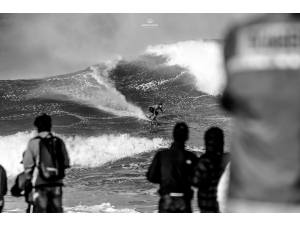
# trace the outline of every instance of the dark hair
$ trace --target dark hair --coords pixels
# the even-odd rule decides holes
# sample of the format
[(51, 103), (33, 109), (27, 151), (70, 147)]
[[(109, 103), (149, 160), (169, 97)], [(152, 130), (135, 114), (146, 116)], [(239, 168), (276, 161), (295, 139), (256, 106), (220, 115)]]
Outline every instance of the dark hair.
[[(224, 145), (224, 137), (223, 130), (218, 127), (210, 127), (205, 133), (204, 137), (206, 148), (207, 150), (216, 152), (223, 153)], [(208, 145), (212, 146), (212, 148), (208, 148)]]
[(51, 117), (45, 113), (41, 114), (41, 115), (36, 117), (34, 121), (34, 126), (37, 128), (38, 132), (47, 131), (51, 131), (52, 123)]
[(183, 122), (178, 122), (174, 127), (173, 131), (173, 135), (174, 141), (179, 142), (186, 142), (188, 140), (189, 136), (189, 130), (187, 124)]

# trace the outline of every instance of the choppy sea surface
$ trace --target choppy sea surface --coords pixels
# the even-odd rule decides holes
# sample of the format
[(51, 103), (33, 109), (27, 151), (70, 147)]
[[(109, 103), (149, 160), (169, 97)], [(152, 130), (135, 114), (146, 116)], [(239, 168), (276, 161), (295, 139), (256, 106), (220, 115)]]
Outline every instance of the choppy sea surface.
[[(190, 138), (187, 144), (188, 149), (201, 153), (203, 146), (203, 135), (206, 129), (212, 126), (218, 126), (224, 129), (226, 135), (230, 130), (230, 118), (220, 108), (217, 96), (213, 96), (201, 91), (196, 85), (196, 78), (187, 70), (180, 66), (166, 64), (166, 58), (152, 55), (145, 55), (135, 60), (129, 61), (121, 60), (114, 64), (104, 63), (95, 65), (74, 73), (33, 80), (0, 80), (0, 163), (6, 168), (9, 178), (10, 188), (16, 175), (22, 170), (21, 157), (29, 139), (36, 135), (33, 125), (33, 118), (44, 111), (53, 117), (53, 132), (65, 140), (71, 158), (72, 168), (67, 173), (64, 191), (64, 207), (66, 212), (156, 212), (158, 197), (156, 193), (157, 186), (146, 181), (145, 176), (146, 171), (153, 156), (159, 148), (169, 146), (171, 139), (171, 134), (174, 124), (179, 121), (184, 121), (190, 126)], [(149, 106), (163, 101), (165, 112), (158, 117), (160, 125), (156, 127), (151, 127), (146, 116)], [(15, 198), (9, 195), (6, 198), (5, 212), (24, 212), (26, 207), (23, 198)]]

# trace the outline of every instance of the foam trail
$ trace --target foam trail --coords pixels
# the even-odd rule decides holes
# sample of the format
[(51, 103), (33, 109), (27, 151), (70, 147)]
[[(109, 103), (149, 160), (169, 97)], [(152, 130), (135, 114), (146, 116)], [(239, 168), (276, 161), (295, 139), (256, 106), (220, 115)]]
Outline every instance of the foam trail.
[[(65, 141), (68, 152), (70, 156), (72, 166), (85, 167), (93, 167), (100, 166), (107, 162), (134, 155), (140, 153), (154, 150), (167, 145), (167, 142), (161, 138), (147, 139), (149, 138), (134, 137), (127, 134), (120, 134), (118, 135), (105, 135), (90, 137), (77, 136), (69, 137), (61, 135), (57, 135)], [(14, 176), (23, 170), (23, 167), (21, 163), (22, 155), (30, 138), (34, 137), (36, 133), (34, 131), (30, 132), (20, 132), (13, 135), (5, 136), (0, 136), (0, 164), (6, 169), (8, 176)]]
[(114, 83), (109, 77), (109, 71), (115, 66), (115, 62), (107, 62), (96, 66), (92, 66), (82, 72), (72, 75), (57, 76), (52, 78), (45, 79), (43, 83), (37, 88), (31, 91), (27, 96), (27, 98), (40, 98), (42, 97), (66, 100), (67, 99), (89, 105), (120, 117), (135, 117), (139, 119), (148, 120), (141, 108), (127, 101), (124, 95), (115, 88)]
[(140, 108), (136, 106), (131, 103), (127, 102), (125, 96), (120, 93), (114, 86), (112, 82), (109, 78), (108, 71), (110, 71), (116, 65), (113, 63), (110, 62), (106, 63), (107, 68), (103, 71), (99, 71), (98, 67), (92, 66), (89, 68), (92, 70), (91, 74), (94, 79), (101, 85), (104, 85), (109, 91), (105, 97), (107, 98), (105, 102), (98, 100), (99, 101), (101, 101), (99, 105), (98, 103), (98, 107), (102, 109), (117, 115), (120, 116), (131, 116), (136, 117), (140, 119), (144, 119), (148, 120), (144, 113)]
[(65, 207), (64, 210), (69, 213), (85, 212), (86, 213), (138, 213), (136, 210), (132, 209), (126, 209), (128, 208), (120, 209), (116, 209), (115, 206), (114, 206), (109, 203), (103, 203), (99, 205), (85, 206), (87, 205), (80, 205), (73, 207)]
[(168, 58), (167, 65), (178, 65), (188, 69), (190, 73), (196, 77), (197, 81), (197, 90), (205, 92), (211, 95), (216, 95), (220, 93), (223, 89), (226, 81), (224, 76), (222, 50), (221, 46), (217, 42), (200, 40), (198, 41), (189, 41), (179, 42), (174, 44), (162, 45), (149, 46), (146, 50), (146, 54), (150, 54), (160, 56), (165, 56)]

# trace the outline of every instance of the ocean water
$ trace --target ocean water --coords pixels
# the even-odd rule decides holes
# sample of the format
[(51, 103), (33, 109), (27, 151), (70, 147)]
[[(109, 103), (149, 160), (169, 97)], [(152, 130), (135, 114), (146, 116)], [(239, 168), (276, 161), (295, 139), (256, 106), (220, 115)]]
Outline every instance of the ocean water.
[[(33, 125), (33, 118), (44, 111), (53, 117), (53, 132), (63, 138), (71, 158), (72, 168), (67, 171), (64, 192), (64, 206), (66, 212), (156, 212), (158, 197), (156, 193), (157, 186), (146, 181), (145, 174), (153, 156), (159, 148), (169, 146), (173, 127), (177, 121), (186, 121), (190, 128), (190, 138), (187, 144), (187, 148), (201, 154), (203, 147), (203, 133), (211, 126), (220, 126), (227, 135), (230, 131), (230, 117), (219, 107), (218, 96), (224, 83), (220, 59), (221, 48), (218, 43), (201, 41), (195, 42), (185, 42), (172, 45), (150, 46), (145, 53), (133, 60), (119, 60), (97, 64), (77, 72), (40, 79), (30, 80), (0, 80), (0, 162), (5, 168), (9, 177), (9, 189), (16, 175), (22, 170), (21, 157), (29, 139), (36, 135)], [(146, 116), (149, 106), (163, 101), (165, 112), (158, 117), (160, 126), (152, 128)], [(9, 195), (6, 198), (5, 212), (24, 212), (26, 207), (23, 198), (15, 198)], [(220, 198), (223, 204), (226, 177), (223, 177), (220, 187)]]

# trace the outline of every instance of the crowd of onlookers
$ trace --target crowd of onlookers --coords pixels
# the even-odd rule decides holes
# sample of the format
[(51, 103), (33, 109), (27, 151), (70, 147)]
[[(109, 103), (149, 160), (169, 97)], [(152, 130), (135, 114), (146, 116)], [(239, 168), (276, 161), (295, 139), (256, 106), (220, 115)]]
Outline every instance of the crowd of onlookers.
[(206, 213), (210, 212), (215, 213), (220, 212), (219, 205), (217, 199), (217, 190), (219, 181), (230, 159), (224, 155), (224, 135), (222, 130), (217, 127), (212, 127), (207, 130), (204, 137), (205, 143), (205, 153), (199, 158), (193, 153), (185, 149), (185, 143), (189, 137), (189, 129), (185, 122), (180, 122), (175, 125), (173, 132), (173, 142), (169, 148), (158, 151), (155, 156), (150, 166), (146, 176), (149, 181), (160, 185), (159, 192), (160, 198), (158, 208), (160, 212), (165, 212), (169, 213), (173, 212), (184, 213), (192, 212), (191, 201), (193, 197), (193, 192), (192, 185), (198, 189), (197, 194), (199, 210)]
[[(193, 152), (185, 150), (185, 144), (189, 137), (189, 128), (184, 122), (180, 122), (175, 125), (173, 132), (173, 138), (174, 140), (169, 149), (162, 149), (157, 152), (150, 166), (146, 176), (149, 181), (160, 185), (159, 193), (160, 197), (159, 206), (159, 212), (192, 212), (191, 201), (193, 197), (192, 185), (198, 188), (198, 204), (201, 212), (220, 212), (217, 197), (217, 187), (221, 176), (228, 162), (228, 155), (224, 156), (224, 135), (222, 130), (217, 127), (212, 127), (207, 130), (205, 134), (205, 152), (199, 159)], [(22, 163), (25, 170), (18, 175), (13, 186), (10, 190), (11, 194), (16, 197), (25, 196), (25, 200), (28, 205), (26, 212), (63, 212), (62, 199), (62, 193), (63, 179), (65, 175), (65, 169), (70, 168), (69, 157), (64, 142), (59, 138), (51, 133), (52, 121), (50, 116), (46, 114), (42, 114), (35, 119), (34, 124), (37, 129), (38, 135), (30, 140), (24, 153)], [(1, 212), (4, 205), (4, 196), (7, 192), (7, 180), (6, 173), (3, 167), (0, 167), (0, 182)]]

